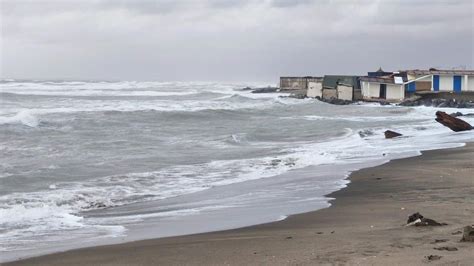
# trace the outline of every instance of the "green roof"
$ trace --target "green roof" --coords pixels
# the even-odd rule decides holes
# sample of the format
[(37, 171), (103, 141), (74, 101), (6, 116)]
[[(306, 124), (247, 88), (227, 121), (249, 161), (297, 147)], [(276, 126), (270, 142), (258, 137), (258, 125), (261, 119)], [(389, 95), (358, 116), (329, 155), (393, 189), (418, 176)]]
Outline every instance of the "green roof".
[(352, 86), (356, 89), (360, 89), (359, 80), (358, 81), (359, 76), (354, 76), (334, 75), (325, 75), (323, 79), (323, 88), (327, 88), (336, 89), (337, 85), (338, 84), (342, 84)]

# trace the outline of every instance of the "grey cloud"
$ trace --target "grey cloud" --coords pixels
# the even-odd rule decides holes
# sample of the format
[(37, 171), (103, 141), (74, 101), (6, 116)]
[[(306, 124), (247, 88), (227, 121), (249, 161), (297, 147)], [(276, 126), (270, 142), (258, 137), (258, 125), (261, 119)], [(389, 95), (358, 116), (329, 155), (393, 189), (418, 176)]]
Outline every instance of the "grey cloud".
[[(272, 6), (281, 8), (285, 8), (297, 6), (302, 5), (307, 5), (311, 4), (315, 2), (314, 0), (272, 0), (271, 3)], [(329, 1), (321, 0), (320, 1), (328, 2)]]
[(25, 1), (0, 0), (2, 4), (1, 17), (2, 36), (0, 77), (9, 78), (57, 78), (171, 80), (261, 80), (276, 81), (279, 75), (309, 75), (362, 73), (381, 66), (389, 70), (416, 67), (449, 67), (463, 65), (473, 69), (473, 2), (469, 0), (402, 0), (352, 0), (276, 1), (238, 0), (222, 1), (215, 0), (199, 1), (121, 1), (99, 0), (77, 1)]

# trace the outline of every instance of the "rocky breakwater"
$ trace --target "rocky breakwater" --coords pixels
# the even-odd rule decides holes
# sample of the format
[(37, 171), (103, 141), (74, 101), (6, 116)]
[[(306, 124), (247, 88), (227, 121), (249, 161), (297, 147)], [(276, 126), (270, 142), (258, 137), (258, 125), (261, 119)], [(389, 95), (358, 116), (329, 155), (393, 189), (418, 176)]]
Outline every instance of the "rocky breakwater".
[(422, 106), (444, 108), (450, 107), (451, 108), (474, 108), (474, 100), (458, 99), (454, 99), (432, 98), (428, 98), (420, 97), (422, 98), (408, 99), (404, 101), (399, 104), (401, 106)]
[(356, 101), (343, 100), (341, 99), (330, 97), (332, 98), (328, 99), (322, 98), (318, 96), (318, 97), (315, 98), (319, 100), (320, 101), (325, 102), (330, 104), (339, 105), (347, 105), (357, 103)]

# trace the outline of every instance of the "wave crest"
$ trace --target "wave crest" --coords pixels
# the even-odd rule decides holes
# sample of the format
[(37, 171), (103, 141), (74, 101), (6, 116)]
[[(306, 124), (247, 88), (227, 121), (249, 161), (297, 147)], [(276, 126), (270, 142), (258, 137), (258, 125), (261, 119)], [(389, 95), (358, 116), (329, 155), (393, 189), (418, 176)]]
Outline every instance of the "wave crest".
[(29, 110), (23, 110), (12, 116), (6, 116), (0, 117), (0, 125), (5, 124), (21, 124), (30, 127), (37, 127), (40, 123), (40, 119), (39, 119)]

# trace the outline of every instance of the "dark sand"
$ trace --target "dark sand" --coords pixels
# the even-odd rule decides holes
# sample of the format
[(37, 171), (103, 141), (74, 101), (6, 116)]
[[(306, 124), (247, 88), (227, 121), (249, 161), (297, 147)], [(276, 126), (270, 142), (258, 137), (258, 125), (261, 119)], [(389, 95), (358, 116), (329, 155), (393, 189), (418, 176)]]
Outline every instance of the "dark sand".
[[(462, 148), (425, 152), (423, 156), (392, 161), (384, 165), (355, 172), (350, 177), (352, 183), (346, 188), (328, 196), (336, 198), (328, 209), (292, 216), (283, 221), (232, 230), (194, 235), (141, 241), (115, 245), (87, 248), (33, 258), (5, 265), (289, 265), (424, 265), (474, 265), (474, 243), (459, 242), (461, 235), (453, 234), (466, 225), (474, 224), (474, 144)], [(421, 212), (424, 216), (449, 224), (441, 227), (404, 227), (408, 216), (415, 212)], [(458, 251), (435, 250), (436, 247), (456, 247)], [(428, 261), (427, 255), (443, 256), (438, 260)]]

